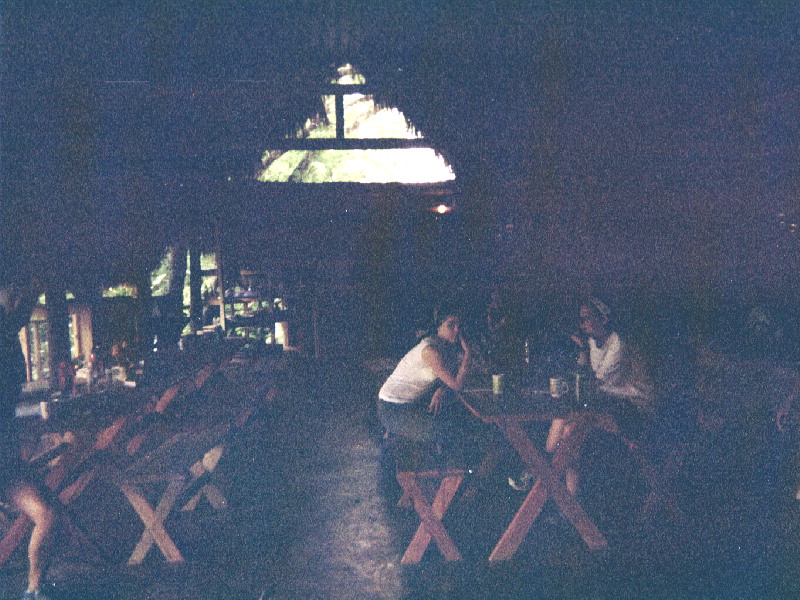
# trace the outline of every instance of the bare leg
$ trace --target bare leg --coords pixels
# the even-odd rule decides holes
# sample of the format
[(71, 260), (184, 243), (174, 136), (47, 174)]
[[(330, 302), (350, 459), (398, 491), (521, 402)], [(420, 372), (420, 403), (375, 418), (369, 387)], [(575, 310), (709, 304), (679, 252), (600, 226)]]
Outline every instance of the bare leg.
[(546, 443), (546, 451), (551, 453), (555, 452), (562, 437), (566, 423), (566, 420), (562, 418), (555, 418), (551, 423)]
[(569, 492), (574, 496), (576, 495), (578, 489), (579, 481), (579, 475), (576, 469), (570, 468), (566, 470), (566, 486)]
[[(574, 428), (574, 423), (568, 423), (565, 419), (559, 418), (553, 420), (550, 427), (546, 443), (546, 450), (551, 453), (556, 451), (561, 441), (569, 436), (572, 432)], [(565, 475), (567, 489), (573, 496), (577, 493), (579, 481), (579, 476), (577, 471), (572, 468), (567, 468)]]
[(39, 589), (44, 569), (46, 544), (55, 520), (55, 512), (44, 500), (39, 492), (33, 485), (26, 483), (21, 483), (12, 490), (11, 497), (13, 503), (34, 523), (28, 548), (29, 568), (28, 590), (31, 591)]

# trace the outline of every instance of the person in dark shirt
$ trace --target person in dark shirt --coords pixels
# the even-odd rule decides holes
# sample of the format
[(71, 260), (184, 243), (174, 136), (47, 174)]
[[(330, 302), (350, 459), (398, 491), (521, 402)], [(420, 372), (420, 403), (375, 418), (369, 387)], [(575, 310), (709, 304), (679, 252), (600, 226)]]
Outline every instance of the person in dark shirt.
[(21, 387), (27, 379), (27, 370), (19, 339), (19, 330), (29, 322), (37, 296), (34, 286), (23, 288), (11, 284), (0, 287), (0, 494), (3, 500), (12, 504), (32, 521), (33, 527), (28, 548), (29, 567), (27, 588), (22, 600), (43, 600), (47, 598), (40, 590), (44, 568), (44, 553), (55, 519), (55, 512), (45, 499), (41, 489), (21, 459), (15, 422), (15, 408), (20, 397)]
[(509, 305), (501, 288), (495, 288), (491, 294), (491, 299), (486, 309), (486, 324), (489, 358), (494, 368), (501, 372), (514, 367), (517, 360), (522, 358), (521, 348), (522, 344), (517, 338), (518, 332), (514, 330), (518, 325), (515, 321), (511, 306)]

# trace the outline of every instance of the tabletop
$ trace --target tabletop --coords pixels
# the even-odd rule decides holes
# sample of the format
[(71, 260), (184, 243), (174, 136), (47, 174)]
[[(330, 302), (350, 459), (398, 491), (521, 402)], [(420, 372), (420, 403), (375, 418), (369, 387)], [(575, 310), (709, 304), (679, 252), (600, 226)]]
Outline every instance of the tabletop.
[(491, 423), (502, 421), (544, 421), (567, 416), (578, 411), (573, 397), (566, 395), (557, 399), (551, 396), (549, 390), (533, 386), (509, 386), (502, 394), (495, 394), (490, 388), (469, 386), (460, 392), (461, 400), (473, 414), (484, 422)]
[(19, 422), (20, 426), (41, 429), (69, 427), (85, 427), (97, 422), (133, 411), (150, 397), (140, 389), (119, 386), (102, 391), (87, 392), (76, 396), (66, 396), (56, 400), (48, 398), (48, 419), (43, 419), (39, 416), (41, 412), (35, 415), (21, 418)]

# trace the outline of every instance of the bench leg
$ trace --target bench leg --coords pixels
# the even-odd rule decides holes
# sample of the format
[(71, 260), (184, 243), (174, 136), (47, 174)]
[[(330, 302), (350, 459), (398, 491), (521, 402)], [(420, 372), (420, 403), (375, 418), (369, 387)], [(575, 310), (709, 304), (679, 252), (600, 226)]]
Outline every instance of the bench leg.
[(28, 532), (31, 522), (24, 514), (20, 514), (16, 518), (0, 543), (0, 565), (3, 565), (10, 557), (14, 551)]
[(416, 474), (412, 472), (402, 472), (397, 475), (398, 480), (404, 491), (413, 501), (414, 507), (421, 520), (420, 524), (415, 533), (401, 560), (401, 564), (415, 564), (420, 561), (431, 540), (435, 540), (446, 561), (461, 560), (461, 555), (455, 544), (446, 531), (441, 521), (449, 505), (456, 493), (463, 479), (463, 474), (448, 475), (443, 477), (432, 503), (428, 503), (419, 485)]
[[(190, 511), (195, 509), (204, 495), (207, 499), (214, 509), (222, 509), (227, 507), (227, 500), (217, 486), (212, 483), (204, 483), (185, 505), (180, 509), (183, 511)], [(190, 469), (190, 471), (194, 478), (193, 483), (203, 478), (210, 479), (222, 455), (224, 448), (221, 446), (217, 446), (208, 452), (203, 459), (194, 464)], [(189, 487), (193, 487), (191, 483)]]
[(145, 525), (145, 530), (128, 561), (129, 565), (140, 564), (154, 543), (160, 548), (168, 563), (183, 562), (183, 557), (165, 529), (163, 523), (170, 511), (184, 483), (182, 478), (170, 481), (154, 512), (139, 488), (131, 484), (121, 483), (116, 484), (123, 492)]

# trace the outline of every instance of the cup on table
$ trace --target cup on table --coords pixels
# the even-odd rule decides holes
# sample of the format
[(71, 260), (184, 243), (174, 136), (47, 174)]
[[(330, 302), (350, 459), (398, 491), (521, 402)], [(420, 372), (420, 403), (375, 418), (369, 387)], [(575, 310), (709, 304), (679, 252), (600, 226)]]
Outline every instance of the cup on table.
[(46, 421), (49, 417), (49, 402), (47, 401), (41, 401), (40, 404), (40, 410), (41, 418)]
[(505, 374), (492, 374), (492, 385), (493, 393), (497, 395), (503, 394), (505, 386)]
[(555, 377), (549, 379), (549, 384), (550, 394), (552, 398), (560, 398), (568, 393), (569, 390), (567, 381), (562, 378)]

